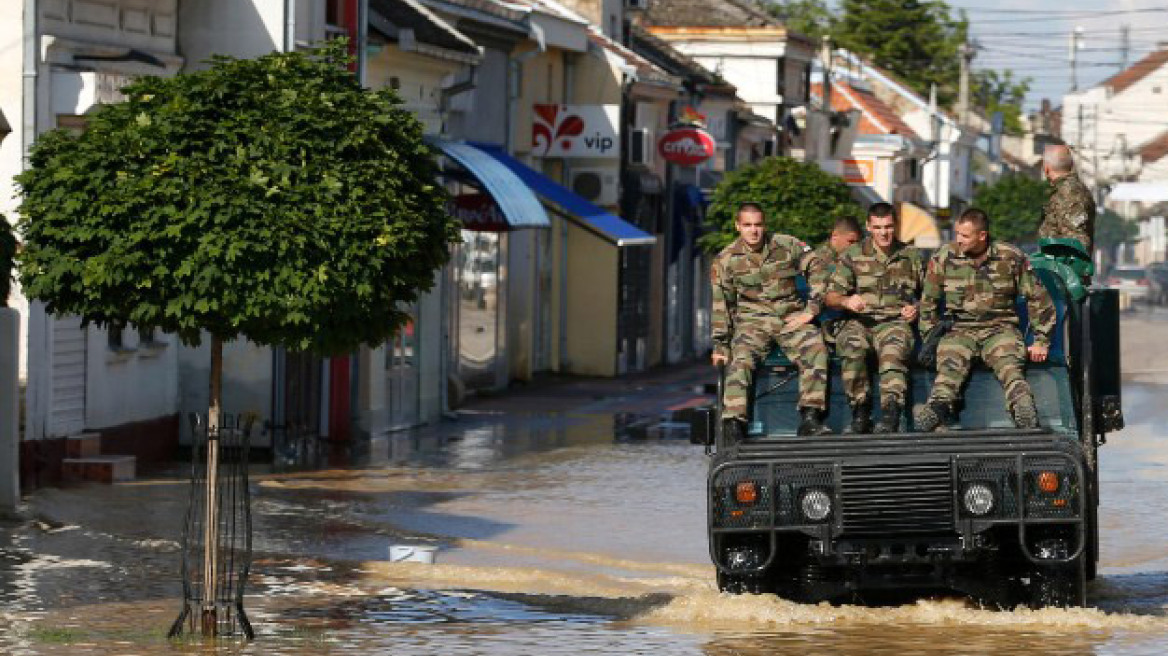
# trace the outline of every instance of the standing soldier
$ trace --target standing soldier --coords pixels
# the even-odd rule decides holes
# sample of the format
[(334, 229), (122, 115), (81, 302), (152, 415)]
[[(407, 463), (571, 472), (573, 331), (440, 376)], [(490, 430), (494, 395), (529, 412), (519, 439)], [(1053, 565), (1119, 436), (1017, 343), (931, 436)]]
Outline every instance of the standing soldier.
[(916, 300), (920, 292), (923, 262), (920, 251), (896, 239), (898, 220), (893, 206), (887, 203), (876, 203), (869, 208), (867, 224), (868, 238), (844, 252), (827, 287), (826, 305), (848, 312), (836, 336), (836, 353), (840, 357), (843, 382), (852, 412), (849, 433), (867, 433), (872, 431), (871, 413), (872, 409), (868, 355), (875, 350), (879, 372), (881, 420), (874, 430), (878, 433), (890, 433), (898, 430), (907, 395), (910, 355), (915, 341), (911, 325), (917, 318), (918, 310)]
[(1080, 240), (1088, 254), (1092, 253), (1096, 212), (1095, 202), (1090, 192), (1074, 171), (1074, 162), (1069, 149), (1064, 145), (1050, 145), (1045, 148), (1043, 156), (1043, 171), (1051, 186), (1051, 194), (1043, 209), (1043, 215), (1038, 234), (1044, 238), (1074, 238)]
[(770, 350), (772, 342), (776, 342), (799, 369), (799, 407), (801, 418), (798, 435), (817, 435), (830, 432), (823, 424), (826, 398), (828, 354), (819, 331), (811, 322), (820, 309), (820, 299), (814, 295), (805, 303), (798, 293), (795, 278), (806, 269), (812, 252), (803, 242), (789, 235), (767, 235), (763, 210), (755, 203), (744, 203), (738, 208), (735, 227), (741, 236), (715, 257), (711, 274), (713, 293), (712, 337), (715, 345), (712, 359), (715, 366), (728, 364), (723, 397), (723, 431), (728, 441), (742, 440), (746, 433), (749, 391), (752, 387), (754, 367)]
[[(1045, 362), (1055, 321), (1055, 310), (1047, 291), (1034, 274), (1024, 253), (1008, 243), (989, 240), (988, 216), (981, 210), (971, 208), (963, 212), (955, 225), (955, 240), (937, 251), (930, 260), (924, 282), (921, 312), (921, 332), (926, 333), (939, 319), (939, 305), (942, 300), (954, 320), (953, 329), (940, 340), (937, 350), (937, 373), (928, 402), (917, 410), (915, 420), (918, 430), (932, 431), (945, 424), (975, 356), (979, 356), (994, 373), (1003, 386), (1009, 410), (1016, 426), (1020, 428), (1038, 427), (1038, 416), (1033, 395), (1024, 373), (1026, 355), (1034, 362)], [(1030, 327), (1034, 334), (1034, 343), (1027, 349), (1020, 331), (1015, 300), (1020, 294), (1027, 299)]]

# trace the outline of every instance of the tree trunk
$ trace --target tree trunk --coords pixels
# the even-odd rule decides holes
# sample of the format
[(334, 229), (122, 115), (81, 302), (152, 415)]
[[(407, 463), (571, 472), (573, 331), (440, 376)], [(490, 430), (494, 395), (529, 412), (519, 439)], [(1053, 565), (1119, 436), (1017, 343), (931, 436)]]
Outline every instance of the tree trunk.
[(203, 604), (202, 626), (204, 636), (217, 636), (218, 561), (219, 541), (218, 474), (222, 364), (222, 340), (214, 335), (211, 342), (210, 395), (207, 424), (206, 499), (204, 523)]

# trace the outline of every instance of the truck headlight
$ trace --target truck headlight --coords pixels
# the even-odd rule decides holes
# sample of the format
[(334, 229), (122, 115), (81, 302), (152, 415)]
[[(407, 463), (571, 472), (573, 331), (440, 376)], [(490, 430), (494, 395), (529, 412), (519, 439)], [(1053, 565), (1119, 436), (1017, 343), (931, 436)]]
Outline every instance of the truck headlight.
[(988, 485), (981, 483), (973, 483), (966, 486), (963, 496), (963, 502), (967, 511), (973, 515), (978, 516), (984, 516), (990, 513), (993, 509), (995, 505), (995, 496), (993, 491)]
[(804, 492), (800, 504), (803, 515), (809, 520), (816, 522), (824, 520), (830, 515), (832, 508), (832, 501), (830, 496), (824, 491), (820, 489), (811, 489)]

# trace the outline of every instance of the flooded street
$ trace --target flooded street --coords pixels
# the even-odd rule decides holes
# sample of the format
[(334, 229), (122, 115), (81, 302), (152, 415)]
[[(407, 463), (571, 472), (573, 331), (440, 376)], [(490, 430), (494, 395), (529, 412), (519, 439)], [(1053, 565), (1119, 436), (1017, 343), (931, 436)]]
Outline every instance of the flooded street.
[[(778, 654), (961, 654), (1030, 653), (1047, 655), (1162, 654), (1168, 641), (1168, 530), (1162, 518), (1168, 503), (1168, 372), (1168, 357), (1147, 358), (1129, 349), (1146, 347), (1168, 327), (1168, 312), (1125, 317), (1125, 366), (1130, 374), (1123, 398), (1128, 427), (1102, 448), (1101, 569), (1084, 609), (998, 612), (978, 609), (958, 598), (925, 599), (891, 607), (800, 605), (769, 597), (720, 595), (706, 549), (705, 455), (663, 426), (633, 434), (619, 429), (642, 398), (595, 399), (563, 415), (479, 409), (450, 424), (374, 443), (367, 467), (282, 474), (254, 471), (255, 557), (245, 606), (258, 634), (256, 642), (212, 645), (167, 642), (164, 635), (180, 609), (179, 541), (188, 483), (166, 476), (124, 485), (41, 490), (29, 499), (30, 522), (0, 526), (0, 653), (7, 654), (601, 654), (705, 654), (711, 656)], [(388, 562), (390, 544), (437, 546), (435, 564)], [(675, 383), (680, 400), (699, 394), (691, 381)]]

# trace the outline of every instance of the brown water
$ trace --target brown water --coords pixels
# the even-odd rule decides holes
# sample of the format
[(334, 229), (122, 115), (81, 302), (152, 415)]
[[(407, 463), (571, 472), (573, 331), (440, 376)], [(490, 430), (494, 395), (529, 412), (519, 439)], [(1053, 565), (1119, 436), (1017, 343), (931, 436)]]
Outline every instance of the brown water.
[[(614, 441), (612, 417), (469, 418), (458, 439), (405, 435), (379, 447), (374, 467), (255, 477), (256, 561), (246, 606), (259, 635), (255, 643), (169, 643), (163, 635), (179, 609), (178, 532), (185, 502), (186, 484), (166, 479), (122, 486), (42, 491), (32, 501), (36, 522), (0, 528), (0, 653), (5, 654), (694, 654), (750, 656), (764, 654), (1168, 654), (1168, 533), (1162, 513), (1168, 505), (1168, 440), (1162, 428), (1166, 387), (1140, 383), (1125, 390), (1129, 427), (1103, 449), (1102, 568), (1085, 609), (999, 612), (980, 610), (957, 598), (930, 598), (884, 608), (795, 604), (767, 596), (718, 594), (706, 551), (704, 481), (707, 463), (699, 448), (674, 440), (631, 442)], [(429, 544), (441, 548), (433, 565), (387, 562), (388, 546), (395, 543)]]

